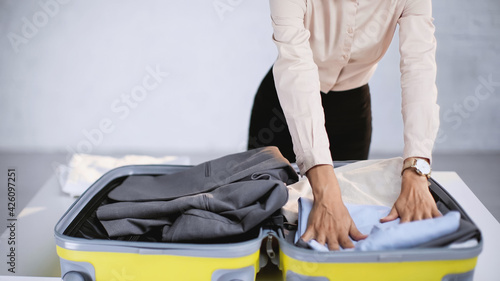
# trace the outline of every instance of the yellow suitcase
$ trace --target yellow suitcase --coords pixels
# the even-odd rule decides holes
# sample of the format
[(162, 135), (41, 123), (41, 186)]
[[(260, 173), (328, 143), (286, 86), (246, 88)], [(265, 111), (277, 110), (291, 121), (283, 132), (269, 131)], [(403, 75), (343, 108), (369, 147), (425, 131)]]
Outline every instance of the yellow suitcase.
[[(83, 281), (104, 280), (109, 281), (146, 280), (206, 280), (219, 281), (254, 280), (258, 271), (269, 262), (269, 257), (282, 270), (283, 280), (294, 281), (380, 280), (387, 281), (394, 280), (465, 281), (472, 280), (477, 258), (482, 248), (482, 241), (479, 229), (474, 236), (478, 243), (472, 247), (456, 248), (426, 248), (372, 252), (318, 252), (297, 247), (290, 242), (293, 231), (280, 227), (279, 222), (275, 227), (261, 228), (258, 232), (250, 234), (246, 240), (228, 243), (210, 244), (193, 244), (95, 239), (80, 235), (85, 221), (91, 216), (104, 199), (109, 191), (120, 184), (123, 179), (131, 175), (156, 175), (173, 173), (185, 170), (189, 166), (153, 165), (137, 165), (117, 168), (107, 173), (92, 185), (66, 212), (55, 227), (55, 236), (57, 251), (60, 258), (62, 278), (65, 281)], [(452, 210), (458, 210), (464, 220), (473, 223), (463, 210), (440, 185), (431, 179), (431, 190), (436, 200), (440, 201)]]
[(83, 223), (94, 212), (108, 192), (127, 176), (142, 174), (155, 175), (173, 173), (189, 168), (185, 166), (152, 165), (122, 166), (107, 173), (98, 180), (73, 204), (56, 225), (55, 230), (56, 249), (60, 259), (62, 277), (63, 281), (90, 280), (122, 281), (131, 280), (221, 280), (253, 280), (261, 265), (264, 266), (267, 260), (260, 252), (261, 242), (268, 234), (262, 230), (250, 239), (240, 242), (216, 244), (199, 244), (106, 240), (82, 237), (79, 233), (81, 227), (85, 227)]
[[(480, 231), (476, 228), (473, 232), (469, 231), (467, 236), (470, 242), (476, 239), (477, 243), (459, 248), (440, 247), (436, 248), (416, 248), (399, 250), (360, 252), (319, 252), (293, 246), (290, 241), (295, 234), (286, 230), (280, 231), (276, 238), (279, 242), (279, 258), (284, 280), (293, 281), (336, 281), (345, 280), (360, 281), (364, 280), (383, 281), (397, 281), (401, 280), (408, 281), (472, 281), (477, 258), (482, 249), (482, 240)], [(472, 221), (458, 204), (438, 183), (431, 178), (430, 189), (436, 201), (444, 205), (450, 210), (459, 211), (462, 219), (473, 225)]]

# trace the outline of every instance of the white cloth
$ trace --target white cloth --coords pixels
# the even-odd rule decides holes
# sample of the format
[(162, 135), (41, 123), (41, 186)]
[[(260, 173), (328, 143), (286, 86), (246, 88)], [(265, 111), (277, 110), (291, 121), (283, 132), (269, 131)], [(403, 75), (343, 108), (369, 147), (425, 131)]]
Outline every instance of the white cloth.
[[(339, 183), (342, 195), (343, 202), (349, 204), (374, 205), (392, 207), (400, 193), (401, 185), (401, 171), (404, 160), (400, 157), (377, 160), (367, 160), (361, 161), (335, 168), (335, 173)], [(297, 201), (299, 197), (303, 197), (313, 199), (311, 187), (306, 177), (302, 177), (299, 182), (288, 186), (289, 194), (289, 199), (287, 203), (283, 208), (283, 213), (289, 222), (293, 222), (297, 221), (298, 206)]]
[(188, 157), (180, 156), (170, 156), (156, 157), (141, 155), (127, 155), (120, 158), (116, 158), (108, 156), (81, 154), (74, 154), (67, 165), (60, 165), (57, 169), (58, 180), (62, 188), (62, 191), (74, 197), (80, 196), (87, 188), (104, 174), (112, 169), (120, 166), (129, 165), (154, 164), (164, 164), (189, 165), (190, 161)]

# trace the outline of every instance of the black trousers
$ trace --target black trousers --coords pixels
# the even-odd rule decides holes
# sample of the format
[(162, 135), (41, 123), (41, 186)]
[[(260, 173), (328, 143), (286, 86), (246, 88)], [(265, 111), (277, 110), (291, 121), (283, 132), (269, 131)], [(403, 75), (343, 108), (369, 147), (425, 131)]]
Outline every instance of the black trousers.
[[(369, 149), (371, 141), (372, 123), (370, 93), (368, 84), (358, 88), (345, 91), (331, 91), (327, 94), (321, 93), (325, 117), (325, 125), (330, 143), (330, 150), (333, 160), (364, 160), (368, 158)], [(256, 94), (251, 114), (248, 144), (248, 149), (272, 145), (277, 146), (283, 155), (291, 162), (296, 162), (291, 138), (282, 109), (280, 105), (275, 86), (272, 67), (263, 80)]]

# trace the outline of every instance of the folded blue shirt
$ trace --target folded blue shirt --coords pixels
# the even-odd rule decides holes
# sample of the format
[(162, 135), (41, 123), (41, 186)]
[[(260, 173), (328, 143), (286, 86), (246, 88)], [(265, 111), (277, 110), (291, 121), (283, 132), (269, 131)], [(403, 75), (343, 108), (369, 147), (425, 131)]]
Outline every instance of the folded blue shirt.
[[(459, 227), (460, 215), (457, 211), (451, 211), (441, 217), (399, 224), (399, 218), (393, 221), (385, 223), (380, 223), (379, 220), (389, 214), (391, 208), (383, 206), (345, 204), (351, 216), (359, 231), (365, 234), (370, 233), (367, 238), (358, 242), (353, 241), (355, 251), (370, 251), (400, 249), (411, 248), (457, 231)], [(295, 239), (296, 244), (306, 230), (308, 218), (313, 204), (313, 200), (306, 198), (299, 198), (298, 207), (299, 205), (298, 226)], [(312, 239), (308, 244), (312, 249), (319, 251), (328, 251), (328, 247), (319, 243)]]

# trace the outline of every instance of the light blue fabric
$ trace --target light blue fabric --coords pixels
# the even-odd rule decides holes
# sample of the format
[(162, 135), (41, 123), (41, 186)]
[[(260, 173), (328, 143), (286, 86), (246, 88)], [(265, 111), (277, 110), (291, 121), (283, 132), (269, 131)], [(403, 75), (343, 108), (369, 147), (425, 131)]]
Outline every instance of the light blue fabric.
[[(385, 223), (380, 223), (379, 220), (389, 214), (391, 208), (382, 206), (345, 204), (352, 218), (358, 229), (364, 234), (369, 234), (368, 238), (359, 242), (353, 241), (355, 251), (365, 251), (386, 250), (411, 248), (432, 240), (457, 231), (459, 227), (460, 215), (457, 211), (451, 211), (442, 217), (400, 224), (399, 218), (393, 221)], [(299, 208), (298, 229), (295, 238), (296, 243), (306, 230), (308, 218), (313, 204), (313, 200), (306, 198), (299, 198)], [(312, 249), (319, 251), (328, 251), (328, 247), (319, 243), (312, 239), (308, 244)]]

